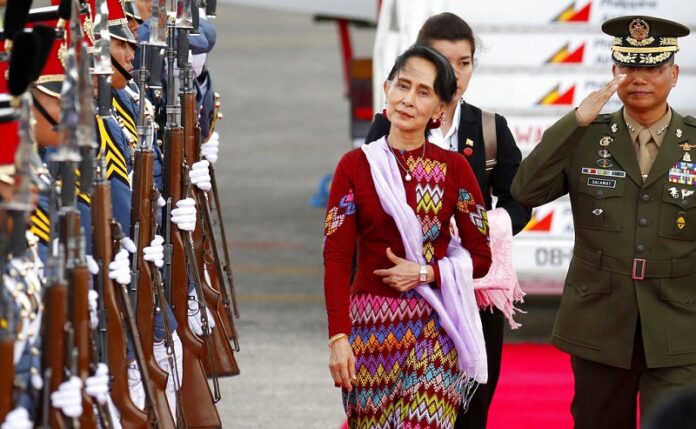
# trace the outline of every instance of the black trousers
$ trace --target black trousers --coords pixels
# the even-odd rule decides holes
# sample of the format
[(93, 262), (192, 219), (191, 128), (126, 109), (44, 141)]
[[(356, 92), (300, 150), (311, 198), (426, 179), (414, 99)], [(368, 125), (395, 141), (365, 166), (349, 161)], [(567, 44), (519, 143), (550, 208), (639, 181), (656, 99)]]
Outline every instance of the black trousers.
[(504, 325), (505, 319), (503, 313), (495, 307), (492, 312), (488, 309), (480, 311), (487, 356), (488, 370), (488, 383), (479, 385), (466, 411), (460, 408), (455, 424), (454, 429), (486, 429), (488, 412), (496, 388), (500, 372), (504, 331)]

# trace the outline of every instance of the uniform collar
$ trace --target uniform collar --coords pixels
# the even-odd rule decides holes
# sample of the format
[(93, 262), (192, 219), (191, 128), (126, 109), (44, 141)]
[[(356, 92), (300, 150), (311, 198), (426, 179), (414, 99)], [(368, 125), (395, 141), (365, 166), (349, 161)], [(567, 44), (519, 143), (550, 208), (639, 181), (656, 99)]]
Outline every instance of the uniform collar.
[(646, 127), (641, 124), (623, 109), (623, 116), (630, 135), (632, 142), (636, 142), (638, 135), (644, 128), (648, 128), (653, 140), (658, 148), (661, 147), (665, 137), (667, 129), (672, 119), (672, 109), (668, 107), (667, 112), (660, 119), (650, 126)]

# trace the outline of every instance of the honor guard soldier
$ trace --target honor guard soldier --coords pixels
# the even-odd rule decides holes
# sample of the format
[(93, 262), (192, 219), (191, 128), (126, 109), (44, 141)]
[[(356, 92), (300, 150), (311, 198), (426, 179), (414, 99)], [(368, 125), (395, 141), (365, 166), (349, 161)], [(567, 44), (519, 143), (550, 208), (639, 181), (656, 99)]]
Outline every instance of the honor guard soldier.
[[(540, 206), (569, 193), (575, 229), (575, 244), (551, 340), (556, 347), (570, 354), (575, 381), (575, 392), (571, 407), (576, 429), (636, 428), (636, 401), (640, 392), (640, 416), (647, 416), (654, 404), (675, 388), (696, 383), (696, 237), (696, 150), (696, 118), (680, 115), (667, 102), (668, 94), (678, 83), (679, 67), (675, 62), (679, 37), (688, 36), (689, 28), (675, 22), (647, 16), (628, 16), (608, 20), (601, 29), (612, 38), (613, 79), (604, 87), (590, 94), (579, 106), (546, 130), (540, 143), (522, 163), (512, 185), (512, 196), (527, 207)], [(616, 91), (623, 107), (610, 115), (599, 113)]]

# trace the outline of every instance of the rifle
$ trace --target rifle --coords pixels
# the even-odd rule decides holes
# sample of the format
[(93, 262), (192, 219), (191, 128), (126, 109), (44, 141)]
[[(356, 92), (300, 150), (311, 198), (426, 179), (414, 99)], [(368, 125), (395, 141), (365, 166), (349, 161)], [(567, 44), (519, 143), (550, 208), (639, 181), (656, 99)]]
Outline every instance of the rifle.
[[(213, 379), (216, 400), (220, 399), (217, 377), (222, 376), (230, 376), (239, 374), (239, 369), (231, 347), (228, 340), (228, 333), (236, 337), (230, 311), (226, 316), (224, 310), (230, 310), (228, 306), (224, 305), (217, 280), (224, 277), (217, 258), (214, 265), (217, 270), (218, 277), (213, 269), (209, 270), (210, 285), (203, 276), (198, 278), (202, 292), (198, 299), (205, 300), (216, 323), (216, 327), (221, 329), (213, 329), (211, 333), (211, 347), (206, 343), (206, 354), (210, 357), (207, 362), (206, 371), (207, 375)], [(193, 71), (188, 62), (188, 54), (183, 55), (188, 49), (188, 40), (186, 31), (180, 31), (179, 36), (179, 52), (178, 63), (182, 80), (181, 102), (184, 133), (184, 140), (185, 162), (192, 164), (200, 159), (200, 128), (198, 127), (195, 94), (193, 86)], [(193, 196), (196, 201), (200, 218), (193, 233), (193, 238), (192, 242), (199, 274), (203, 274), (205, 269), (204, 246), (204, 238), (209, 247), (214, 249), (217, 247), (210, 225), (211, 214), (206, 194), (193, 186)]]
[[(154, 404), (154, 389), (145, 358), (138, 327), (136, 323), (127, 287), (116, 282), (115, 285), (121, 307), (124, 313), (124, 319), (127, 332), (131, 340), (135, 358), (138, 364), (141, 375), (141, 379), (145, 393), (145, 407), (148, 413), (151, 427), (158, 428), (161, 421), (159, 414), (159, 410)], [(119, 243), (125, 236), (122, 231), (120, 224), (116, 222), (112, 222), (111, 227), (114, 247), (113, 251), (116, 252), (119, 247)]]
[(106, 178), (106, 170), (104, 160), (102, 156), (97, 173), (92, 207), (93, 241), (93, 255), (99, 266), (97, 281), (101, 299), (106, 309), (106, 329), (109, 353), (104, 358), (108, 363), (111, 374), (111, 391), (114, 404), (121, 414), (121, 422), (124, 429), (140, 429), (148, 427), (149, 419), (147, 413), (139, 409), (132, 401), (129, 393), (127, 372), (128, 368), (126, 345), (125, 319), (129, 317), (117, 298), (116, 292), (119, 287), (109, 277), (108, 265), (113, 259), (113, 244), (112, 229), (115, 229), (111, 201), (111, 187), (109, 182)]
[[(0, 372), (0, 422), (4, 421), (6, 416), (13, 408), (13, 397), (15, 370), (14, 361), (15, 328), (13, 304), (9, 295), (3, 289), (0, 293), (0, 368), (3, 368)], [(0, 218), (1, 223), (0, 228), (4, 229), (6, 225), (6, 218), (3, 214)], [(4, 281), (5, 275), (4, 271), (1, 274)], [(4, 259), (6, 255), (0, 255)]]
[[(68, 370), (66, 375), (73, 374), (84, 380), (90, 376), (92, 342), (88, 310), (89, 273), (86, 263), (84, 245), (84, 233), (82, 229), (80, 212), (77, 206), (77, 197), (78, 191), (76, 170), (82, 159), (78, 147), (77, 129), (79, 124), (77, 91), (78, 73), (76, 61), (76, 46), (72, 45), (68, 50), (66, 58), (66, 73), (61, 92), (61, 145), (51, 160), (59, 163), (62, 182), (61, 193), (61, 208), (59, 212), (60, 244), (64, 249), (67, 283), (73, 286), (68, 290), (68, 307), (71, 323), (66, 324), (65, 331), (69, 334), (67, 339), (73, 339), (77, 352), (76, 371)], [(96, 429), (96, 419), (93, 410), (93, 400), (82, 390), (83, 412), (80, 418), (79, 426), (86, 429)], [(66, 353), (72, 353), (73, 342), (66, 342)], [(73, 38), (79, 38), (80, 32), (79, 27)], [(73, 1), (73, 13), (77, 15), (77, 10)]]
[[(222, 263), (222, 268), (224, 272), (224, 277), (227, 281), (222, 283), (222, 290), (225, 303), (225, 308), (230, 321), (239, 317), (239, 313), (234, 284), (231, 261), (228, 249), (228, 243), (224, 226), (224, 221), (222, 215), (214, 165), (210, 164), (211, 190), (213, 197), (211, 204), (211, 210), (216, 216), (210, 223), (212, 236), (221, 238), (215, 242), (222, 247), (224, 256), (224, 262), (220, 261), (218, 248), (213, 246), (213, 251), (218, 253), (216, 260)], [(215, 109), (211, 125), (210, 134), (214, 132), (217, 121), (222, 119), (222, 115), (219, 111), (221, 103), (219, 102), (220, 95), (215, 92)], [(234, 341), (235, 351), (240, 351), (236, 333), (234, 331), (234, 338), (229, 338)], [(229, 332), (233, 333), (231, 327)], [(217, 231), (212, 230), (217, 227)]]
[[(74, 47), (79, 53), (79, 70), (76, 88), (78, 105), (78, 123), (75, 131), (81, 159), (80, 166), (80, 192), (91, 197), (94, 187), (94, 180), (96, 168), (95, 155), (97, 147), (95, 125), (94, 95), (89, 67), (90, 57), (82, 37), (74, 37)], [(90, 372), (95, 372), (100, 362), (108, 364), (108, 344), (106, 330), (106, 311), (103, 298), (99, 300), (99, 332), (92, 332), (89, 328), (89, 322), (86, 327), (76, 325), (76, 338), (80, 352), (79, 366), (81, 379), (88, 377)], [(98, 413), (100, 428), (108, 429), (114, 426), (112, 417), (108, 407), (104, 404), (93, 401)], [(70, 23), (71, 27), (71, 34), (80, 34), (81, 28), (78, 14), (73, 1), (73, 16)], [(89, 276), (83, 248), (78, 260), (79, 266), (77, 274), (80, 278)], [(76, 308), (83, 309), (88, 298), (89, 286), (86, 281), (84, 287), (76, 293), (80, 300), (85, 302), (76, 303)], [(96, 281), (95, 285), (100, 297), (103, 297), (103, 282)], [(90, 14), (88, 2), (83, 2), (80, 6)], [(80, 241), (83, 247), (85, 241), (83, 236)], [(82, 279), (77, 285), (84, 284)], [(91, 355), (91, 360), (87, 358)]]
[(139, 329), (145, 361), (153, 383), (154, 407), (158, 408), (162, 426), (167, 427), (176, 427), (166, 396), (168, 373), (161, 368), (155, 359), (153, 351), (154, 338), (155, 294), (153, 290), (154, 274), (158, 269), (144, 260), (142, 250), (150, 245), (155, 233), (153, 226), (156, 219), (152, 219), (152, 201), (151, 197), (154, 185), (154, 151), (152, 145), (152, 125), (145, 123), (145, 99), (144, 94), (147, 69), (145, 63), (146, 57), (142, 54), (139, 72), (139, 87), (141, 96), (139, 108), (138, 126), (139, 142), (134, 155), (131, 212), (131, 235), (136, 242), (137, 249), (132, 267), (135, 272), (132, 281), (137, 287), (136, 319)]
[[(114, 400), (117, 407), (122, 413), (126, 412), (127, 424), (124, 419), (124, 427), (141, 427), (147, 424), (154, 426), (161, 424), (169, 426), (173, 421), (169, 419), (162, 420), (162, 407), (158, 407), (157, 394), (149, 370), (154, 359), (148, 359), (152, 354), (152, 343), (144, 349), (134, 318), (132, 306), (127, 289), (116, 282), (109, 282), (115, 290), (115, 295), (110, 287), (108, 297), (111, 320), (121, 322), (109, 344), (109, 348), (116, 347), (117, 356), (112, 359), (116, 370), (121, 379), (114, 382), (115, 390), (124, 391), (124, 395), (117, 393), (113, 396), (126, 396)], [(97, 78), (97, 122), (112, 116), (111, 103), (111, 84), (109, 80), (112, 72), (110, 50), (111, 38), (108, 27), (108, 8), (105, 0), (97, 0), (94, 27), (95, 38), (94, 51), (94, 74)], [(140, 372), (145, 394), (145, 413), (136, 407), (129, 396), (128, 385), (123, 383), (127, 378), (128, 365), (126, 359), (123, 329), (131, 341)], [(107, 208), (107, 214), (99, 212), (100, 232), (110, 239), (101, 238), (100, 253), (109, 257), (101, 257), (105, 264), (109, 263), (114, 253), (119, 250), (110, 248), (117, 245), (115, 240), (120, 240), (123, 236), (120, 225), (113, 219), (113, 209), (110, 199), (100, 201), (101, 205)], [(102, 166), (99, 186), (109, 197), (111, 186), (106, 178), (105, 162), (102, 155), (100, 162)], [(138, 265), (137, 260), (138, 252), (135, 253), (131, 268), (136, 271), (133, 277), (137, 282)], [(165, 403), (166, 413), (170, 412)], [(114, 321), (109, 327), (116, 326)], [(102, 199), (109, 198), (103, 195)]]
[(46, 267), (48, 287), (44, 294), (44, 301), (46, 306), (43, 324), (43, 339), (42, 368), (44, 368), (44, 386), (45, 392), (43, 396), (43, 423), (42, 428), (51, 429), (63, 429), (67, 427), (66, 423), (60, 410), (52, 407), (49, 400), (50, 393), (55, 392), (63, 381), (65, 358), (64, 328), (67, 323), (67, 285), (63, 270), (63, 249), (59, 248), (57, 252), (52, 252), (47, 261)]
[[(183, 5), (188, 4), (188, 15), (185, 7), (181, 7), (181, 14), (176, 14), (178, 4), (174, 3), (169, 9), (173, 13), (168, 18), (168, 39), (167, 56), (168, 60), (167, 119), (164, 134), (165, 169), (164, 194), (168, 207), (164, 219), (165, 241), (165, 281), (172, 296), (171, 301), (178, 324), (178, 332), (182, 342), (183, 354), (183, 377), (181, 389), (183, 426), (193, 428), (221, 428), (221, 422), (211, 394), (200, 358), (203, 348), (202, 342), (188, 327), (188, 289), (189, 279), (187, 267), (195, 267), (195, 261), (191, 260), (192, 264), (187, 265), (186, 248), (183, 231), (178, 230), (171, 221), (169, 210), (173, 202), (181, 200), (183, 196), (182, 185), (182, 174), (186, 175), (183, 157), (183, 129), (180, 124), (180, 107), (176, 93), (176, 84), (174, 74), (174, 62), (176, 58), (175, 41), (175, 32), (178, 26), (180, 32), (184, 25), (190, 27), (190, 0)], [(175, 27), (175, 21), (181, 24)]]

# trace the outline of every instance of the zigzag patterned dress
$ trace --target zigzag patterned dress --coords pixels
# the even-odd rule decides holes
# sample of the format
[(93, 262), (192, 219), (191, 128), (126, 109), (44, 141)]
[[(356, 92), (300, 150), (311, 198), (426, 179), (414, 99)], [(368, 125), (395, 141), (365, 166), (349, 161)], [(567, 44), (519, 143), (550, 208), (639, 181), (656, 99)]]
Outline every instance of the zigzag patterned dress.
[[(457, 350), (440, 324), (438, 314), (414, 291), (401, 293), (385, 285), (372, 271), (393, 266), (386, 256), (386, 248), (390, 247), (399, 256), (404, 256), (404, 247), (394, 221), (381, 207), (364, 154), (359, 149), (347, 153), (339, 163), (332, 183), (324, 231), (325, 290), (330, 336), (340, 333), (348, 333), (356, 359), (357, 379), (351, 392), (343, 391), (343, 400), (350, 428), (452, 428), (466, 383), (457, 365)], [(394, 153), (413, 179), (404, 181), (407, 202), (413, 209), (423, 228), (423, 256), (436, 272), (433, 287), (439, 286), (438, 259), (445, 256), (450, 237), (450, 219), (454, 216), (464, 247), (471, 252), (475, 278), (484, 275), (490, 264), (487, 218), (479, 188), (469, 165), (463, 156), (426, 143), (426, 149)], [(357, 269), (352, 285), (350, 281), (357, 242)]]

